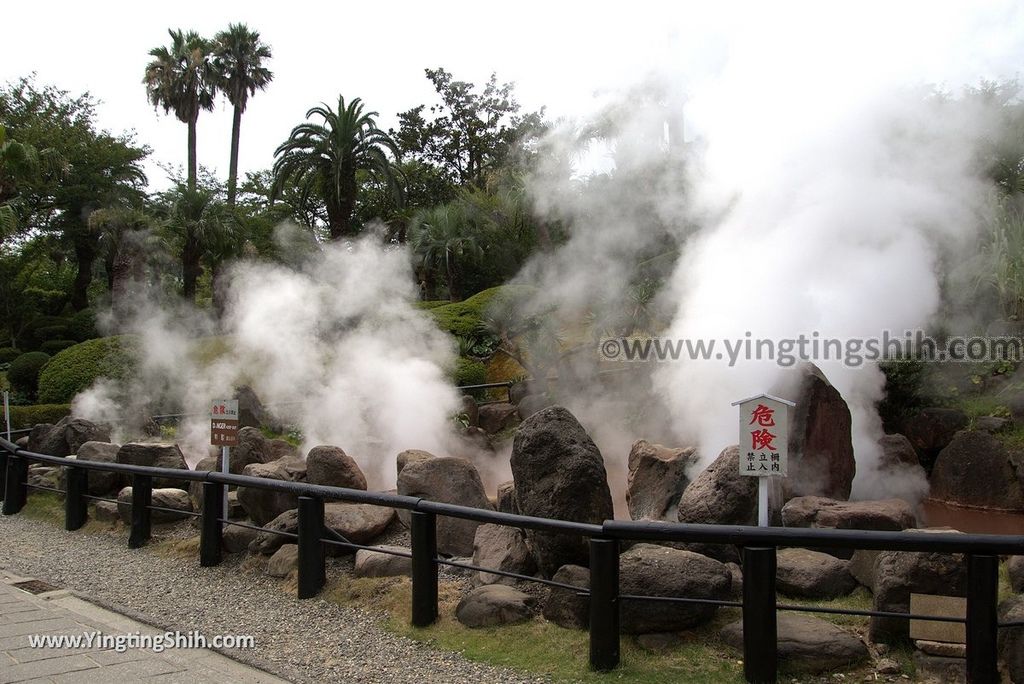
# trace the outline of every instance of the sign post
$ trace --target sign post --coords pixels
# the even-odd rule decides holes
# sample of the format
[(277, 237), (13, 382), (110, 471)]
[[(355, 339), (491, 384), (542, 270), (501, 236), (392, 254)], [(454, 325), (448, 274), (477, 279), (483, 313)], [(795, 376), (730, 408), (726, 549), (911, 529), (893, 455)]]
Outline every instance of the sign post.
[[(229, 474), (230, 462), (230, 447), (238, 445), (239, 416), (238, 399), (228, 399), (226, 400), (215, 400), (211, 407), (211, 445), (221, 446), (221, 473)], [(229, 516), (229, 506), (226, 494), (223, 499), (222, 518), (226, 522)]]
[(786, 477), (788, 464), (789, 408), (796, 406), (793, 402), (770, 395), (762, 394), (732, 403), (739, 408), (739, 475), (758, 477), (758, 526), (769, 527), (768, 477)]
[(11, 439), (11, 426), (10, 421), (9, 398), (9, 392), (5, 390), (3, 393), (3, 402), (4, 416), (6, 431), (6, 438), (9, 442)]

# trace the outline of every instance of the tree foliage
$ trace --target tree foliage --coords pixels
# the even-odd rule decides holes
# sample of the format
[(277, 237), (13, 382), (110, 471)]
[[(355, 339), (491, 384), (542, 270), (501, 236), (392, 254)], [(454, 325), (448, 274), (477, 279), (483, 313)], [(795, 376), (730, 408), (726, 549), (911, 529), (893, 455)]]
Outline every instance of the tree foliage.
[(401, 187), (394, 159), (398, 157), (398, 149), (391, 137), (376, 126), (376, 112), (366, 112), (361, 99), (355, 98), (346, 104), (344, 97), (339, 95), (337, 108), (333, 109), (324, 103), (306, 112), (306, 119), (316, 119), (294, 127), (289, 138), (276, 149), (273, 169), (275, 197), (290, 181), (298, 190), (298, 201), (303, 204), (314, 196), (321, 198), (326, 211), (329, 237), (333, 240), (354, 235), (358, 228), (353, 221), (358, 191), (358, 175), (361, 171), (371, 178), (386, 185), (396, 197), (400, 196)]

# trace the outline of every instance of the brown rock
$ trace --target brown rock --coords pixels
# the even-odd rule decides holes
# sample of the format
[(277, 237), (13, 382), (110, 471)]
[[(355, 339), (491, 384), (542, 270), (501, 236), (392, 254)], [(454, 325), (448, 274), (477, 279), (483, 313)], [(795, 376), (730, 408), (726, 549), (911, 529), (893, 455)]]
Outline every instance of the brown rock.
[(635, 520), (643, 519), (662, 520), (673, 522), (678, 521), (678, 505), (683, 492), (690, 483), (688, 473), (696, 464), (699, 459), (695, 448), (670, 448), (638, 439), (632, 446), (628, 460), (628, 475), (626, 499), (631, 518)]
[(798, 527), (898, 531), (916, 527), (916, 518), (910, 505), (901, 499), (890, 499), (875, 501), (837, 501), (821, 497), (808, 496), (791, 499), (782, 509), (783, 524), (788, 527)]
[(579, 591), (588, 592), (590, 583), (590, 573), (588, 568), (574, 565), (566, 565), (559, 569), (553, 576), (551, 580), (579, 588), (578, 591), (554, 586), (551, 587), (543, 608), (543, 615), (545, 619), (565, 628), (576, 629), (586, 629), (589, 624), (589, 601), (586, 595), (580, 595)]
[(311, 484), (361, 490), (367, 490), (367, 481), (358, 464), (339, 447), (322, 445), (312, 448), (308, 453), (306, 459), (307, 470), (306, 481)]
[[(525, 534), (518, 528), (492, 524), (482, 524), (477, 528), (474, 541), (473, 565), (529, 576), (536, 572), (536, 562), (527, 544)], [(515, 579), (491, 573), (478, 572), (476, 578), (478, 584), (514, 584)]]
[[(598, 524), (613, 517), (613, 506), (602, 455), (583, 427), (569, 411), (561, 407), (550, 407), (534, 414), (521, 425), (515, 436), (510, 460), (518, 509), (524, 515)], [(589, 548), (585, 539), (579, 536), (528, 531), (527, 537), (536, 558), (539, 570), (547, 577), (566, 564), (585, 565), (589, 564)]]
[(799, 496), (813, 495), (845, 500), (849, 498), (856, 469), (851, 434), (851, 416), (847, 403), (814, 364), (806, 363), (799, 368), (800, 379), (797, 391), (790, 397), (796, 404), (791, 413), (789, 448), (789, 476), (783, 479), (784, 501)]
[(1008, 448), (996, 437), (989, 433), (977, 431), (961, 431), (955, 435), (952, 441), (937, 457), (930, 478), (931, 485), (930, 498), (964, 506), (1017, 511), (1024, 511), (1024, 452)]
[[(484, 509), (493, 510), (478, 472), (470, 461), (452, 457), (440, 457), (431, 459), (410, 461), (402, 469), (397, 480), (397, 494), (419, 497), (433, 501)], [(445, 516), (437, 518), (437, 546), (440, 553), (458, 556), (470, 556), (473, 552), (473, 541), (479, 522), (466, 519)], [(408, 525), (408, 512), (403, 510), (398, 515)]]
[[(264, 526), (286, 511), (297, 508), (299, 498), (296, 494), (253, 487), (238, 487), (238, 501), (256, 525)], [(260, 477), (274, 480), (298, 482), (306, 480), (306, 463), (298, 459), (280, 459), (262, 464), (250, 464), (243, 469), (243, 476)]]
[[(868, 649), (858, 637), (824, 620), (811, 616), (780, 612), (777, 616), (777, 628), (779, 669), (786, 673), (818, 673), (854, 665), (867, 659), (869, 655)], [(734, 648), (743, 650), (743, 628), (741, 620), (725, 626), (720, 633), (723, 641)]]
[(478, 411), (479, 427), (484, 430), (487, 434), (492, 435), (515, 426), (520, 422), (516, 406), (510, 403), (501, 402), (488, 404), (479, 407)]

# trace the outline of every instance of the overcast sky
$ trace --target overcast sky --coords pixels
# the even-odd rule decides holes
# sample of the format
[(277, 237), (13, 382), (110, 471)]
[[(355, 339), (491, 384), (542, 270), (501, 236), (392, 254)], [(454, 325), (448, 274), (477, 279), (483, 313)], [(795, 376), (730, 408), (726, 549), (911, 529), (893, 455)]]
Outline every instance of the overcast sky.
[[(395, 125), (395, 113), (432, 99), (433, 91), (422, 70), (427, 67), (444, 67), (460, 79), (481, 84), (494, 70), (501, 81), (516, 81), (519, 99), (527, 109), (547, 105), (549, 116), (579, 115), (594, 107), (594, 93), (607, 93), (656, 68), (684, 82), (688, 93), (697, 92), (739, 64), (757, 64), (754, 76), (765, 93), (800, 78), (811, 89), (817, 74), (842, 78), (956, 81), (1013, 76), (1014, 63), (1024, 67), (1024, 15), (1015, 2), (899, 3), (764, 3), (544, 2), (487, 3), (469, 2), (280, 3), (179, 0), (175, 3), (20, 1), (4, 4), (5, 33), (0, 45), (0, 82), (36, 71), (39, 79), (77, 93), (87, 89), (100, 100), (99, 125), (114, 132), (135, 129), (138, 141), (154, 149), (147, 171), (154, 187), (167, 183), (156, 163), (184, 164), (187, 128), (172, 116), (157, 114), (147, 102), (141, 80), (150, 48), (169, 43), (168, 27), (192, 28), (209, 37), (232, 22), (246, 22), (272, 47), (274, 82), (251, 100), (242, 124), (241, 171), (269, 167), (274, 149), (314, 104), (359, 96), (380, 115), (381, 127)], [(232, 113), (222, 99), (214, 112), (199, 117), (199, 163), (226, 176)], [(692, 112), (699, 125), (700, 105)]]

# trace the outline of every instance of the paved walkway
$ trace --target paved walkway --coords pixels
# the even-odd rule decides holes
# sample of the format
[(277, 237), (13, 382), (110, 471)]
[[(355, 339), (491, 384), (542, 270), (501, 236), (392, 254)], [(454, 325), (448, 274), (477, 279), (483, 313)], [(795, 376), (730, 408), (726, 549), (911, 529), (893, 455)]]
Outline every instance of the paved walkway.
[(284, 680), (240, 663), (210, 649), (169, 649), (158, 653), (148, 649), (130, 649), (119, 653), (113, 648), (88, 647), (68, 648), (31, 648), (28, 635), (79, 636), (94, 632), (113, 637), (117, 635), (161, 635), (162, 631), (89, 603), (62, 589), (34, 595), (11, 585), (27, 580), (0, 570), (0, 684), (19, 682), (43, 683), (106, 684), (113, 682), (205, 683), (284, 684)]

